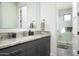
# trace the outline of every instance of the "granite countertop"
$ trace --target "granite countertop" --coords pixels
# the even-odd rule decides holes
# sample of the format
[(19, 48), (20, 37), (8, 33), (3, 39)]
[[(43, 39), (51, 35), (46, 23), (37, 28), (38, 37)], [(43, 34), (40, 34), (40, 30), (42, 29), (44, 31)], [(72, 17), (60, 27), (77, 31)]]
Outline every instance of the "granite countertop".
[[(15, 33), (27, 31), (28, 33), (29, 29), (0, 29), (0, 33)], [(37, 29), (35, 30), (35, 29), (31, 29), (31, 31), (39, 31), (41, 31)]]
[(23, 37), (21, 37), (13, 39), (6, 39), (0, 40), (0, 49), (1, 49), (12, 46), (26, 42), (39, 39), (40, 38), (45, 37), (51, 35), (47, 33), (43, 34), (39, 34), (31, 36)]

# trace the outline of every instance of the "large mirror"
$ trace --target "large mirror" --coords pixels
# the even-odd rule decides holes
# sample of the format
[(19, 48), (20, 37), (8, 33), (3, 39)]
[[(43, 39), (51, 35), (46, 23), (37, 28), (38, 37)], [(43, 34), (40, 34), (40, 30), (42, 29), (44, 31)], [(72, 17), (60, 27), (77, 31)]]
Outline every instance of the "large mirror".
[(19, 29), (17, 28), (24, 29), (38, 29), (39, 28), (40, 18), (40, 3), (38, 2), (1, 2), (0, 5), (0, 29)]

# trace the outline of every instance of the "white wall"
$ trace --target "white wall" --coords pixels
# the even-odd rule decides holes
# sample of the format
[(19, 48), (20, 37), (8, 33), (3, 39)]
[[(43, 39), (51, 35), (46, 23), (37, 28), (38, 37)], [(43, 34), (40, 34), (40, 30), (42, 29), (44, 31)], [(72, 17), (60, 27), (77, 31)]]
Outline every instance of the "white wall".
[(11, 2), (13, 3), (9, 2), (11, 3), (7, 2), (3, 2), (2, 4), (1, 2), (1, 10), (2, 14), (1, 12), (2, 18), (2, 28), (17, 28), (18, 26), (18, 17), (16, 16), (18, 16), (17, 12), (17, 8), (15, 3)]
[[(27, 17), (28, 23), (30, 23), (34, 20), (37, 24), (37, 27), (39, 30), (40, 26), (40, 5), (39, 4), (41, 3), (37, 2), (31, 2), (27, 3)], [(28, 25), (29, 27), (29, 24)]]
[(50, 44), (51, 48), (51, 55), (56, 55), (56, 44), (57, 46), (56, 42), (57, 40), (56, 35), (57, 37), (56, 32), (56, 26), (57, 14), (56, 3), (46, 2), (42, 3), (44, 2), (40, 3), (40, 8), (41, 6), (40, 11), (40, 20), (45, 19), (46, 21), (46, 25), (47, 23), (46, 27), (47, 26), (45, 30), (47, 30), (51, 31), (51, 46)]

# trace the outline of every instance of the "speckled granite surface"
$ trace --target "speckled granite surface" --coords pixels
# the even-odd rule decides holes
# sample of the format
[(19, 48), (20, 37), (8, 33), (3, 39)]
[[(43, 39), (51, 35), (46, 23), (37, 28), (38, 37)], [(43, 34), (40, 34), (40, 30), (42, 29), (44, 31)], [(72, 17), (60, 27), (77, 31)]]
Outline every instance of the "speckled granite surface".
[(12, 46), (26, 42), (38, 39), (39, 38), (45, 37), (51, 35), (46, 33), (44, 34), (39, 34), (31, 36), (23, 37), (12, 39), (8, 39), (0, 40), (0, 49), (1, 49)]

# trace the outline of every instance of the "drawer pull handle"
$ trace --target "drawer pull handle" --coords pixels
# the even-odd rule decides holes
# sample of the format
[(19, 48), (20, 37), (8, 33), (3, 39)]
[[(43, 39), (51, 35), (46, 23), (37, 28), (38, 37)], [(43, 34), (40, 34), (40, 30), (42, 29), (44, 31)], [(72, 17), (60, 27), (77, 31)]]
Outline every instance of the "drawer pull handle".
[(0, 56), (10, 56), (10, 53), (0, 53)]
[(21, 50), (17, 50), (10, 53), (12, 56), (15, 56), (22, 53), (22, 50), (20, 49)]

